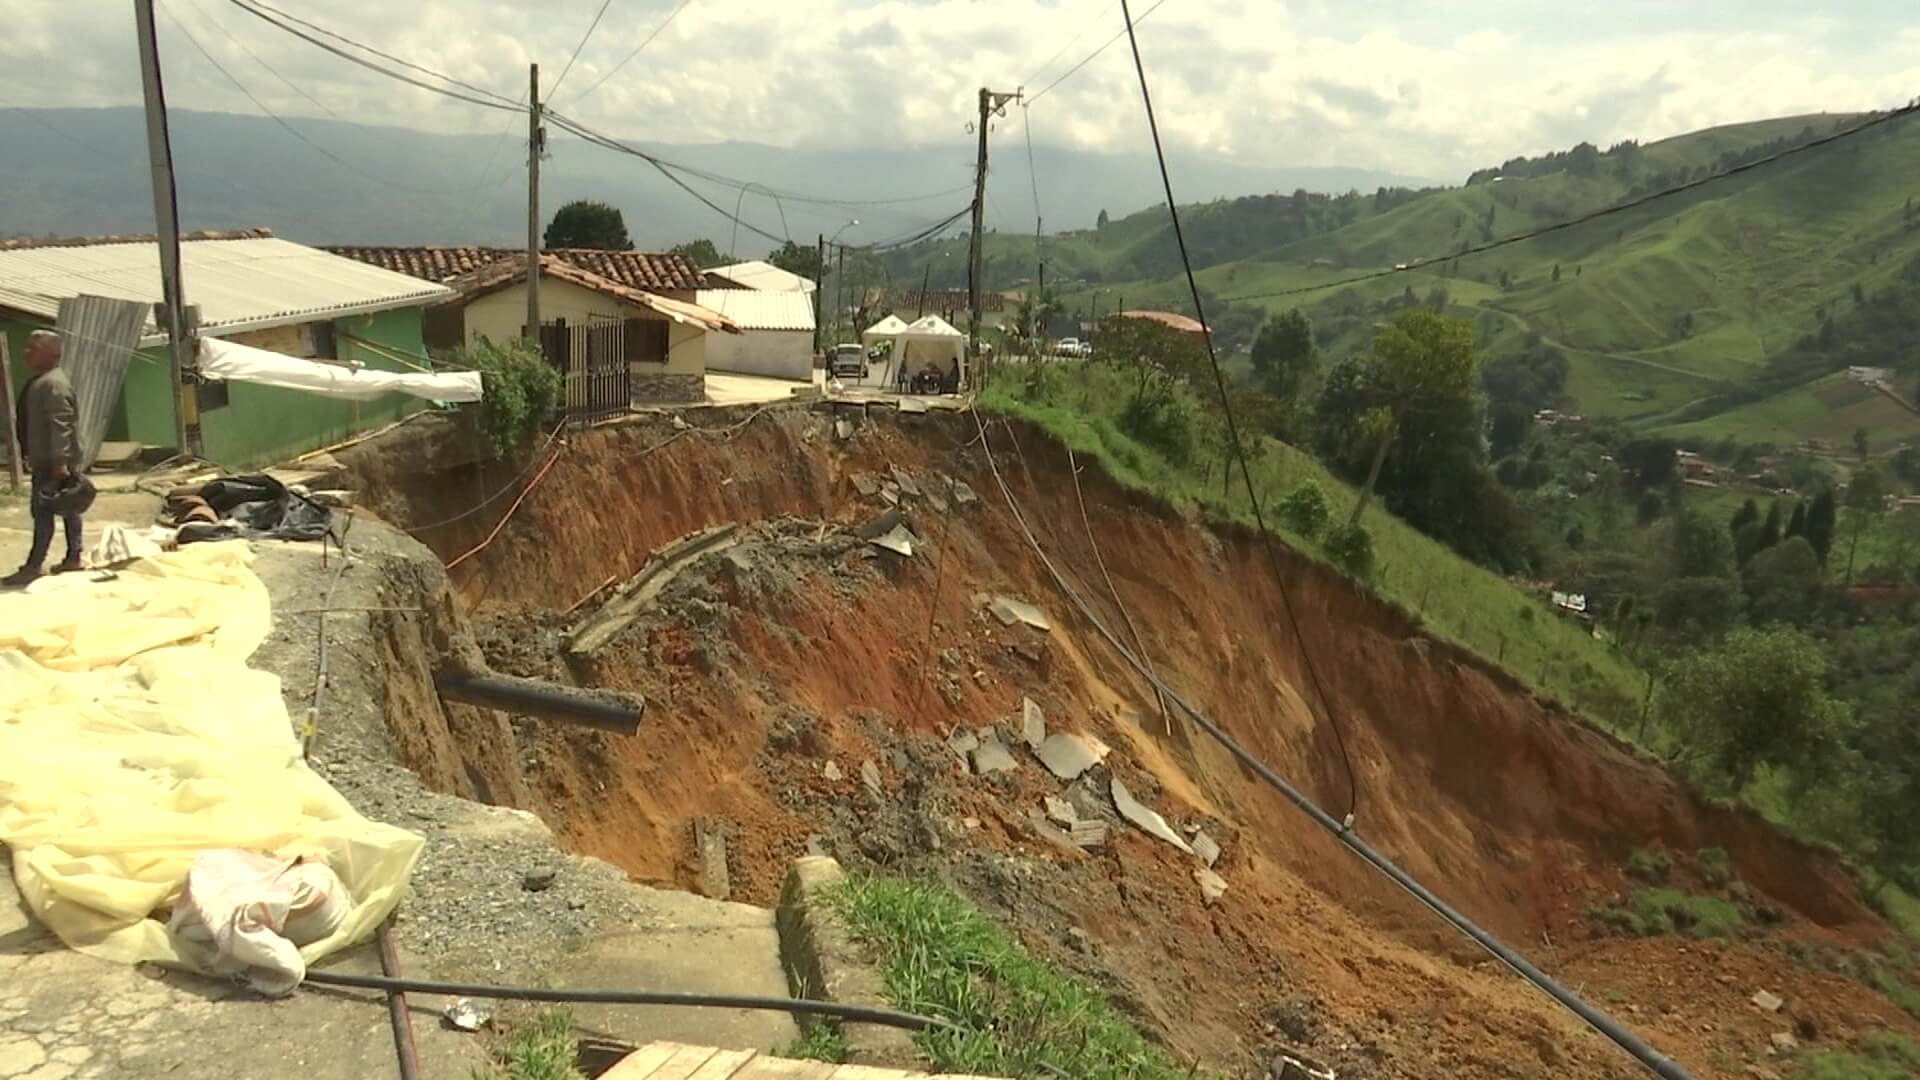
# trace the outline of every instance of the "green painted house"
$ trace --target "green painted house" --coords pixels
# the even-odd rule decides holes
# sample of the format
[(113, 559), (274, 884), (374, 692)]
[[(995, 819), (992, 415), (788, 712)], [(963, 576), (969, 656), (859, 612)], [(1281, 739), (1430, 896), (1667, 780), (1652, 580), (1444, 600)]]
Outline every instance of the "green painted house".
[[(323, 364), (403, 371), (428, 367), (422, 327), (423, 308), (453, 296), (444, 286), (275, 238), (265, 229), (183, 236), (182, 275), (187, 301), (200, 309), (200, 333)], [(203, 457), (234, 470), (271, 464), (381, 425), (426, 406), (424, 401), (394, 393), (366, 402), (341, 401), (295, 390), (237, 382), (197, 384), (192, 390), (199, 414)], [(10, 375), (17, 391), (27, 378), (21, 359), (29, 332), (54, 325), (60, 299), (84, 294), (153, 302), (161, 300), (157, 246), (151, 238), (106, 237), (70, 240), (0, 242), (0, 331), (9, 341)], [(150, 320), (127, 372), (126, 383), (108, 428), (107, 439), (174, 449), (174, 407), (166, 336)]]

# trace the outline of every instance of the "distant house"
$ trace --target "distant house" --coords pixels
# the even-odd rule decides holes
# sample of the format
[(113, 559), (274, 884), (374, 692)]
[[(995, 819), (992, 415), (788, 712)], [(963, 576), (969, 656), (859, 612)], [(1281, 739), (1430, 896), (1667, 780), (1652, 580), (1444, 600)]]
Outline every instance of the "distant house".
[[(200, 309), (199, 333), (314, 361), (398, 372), (426, 365), (422, 311), (452, 294), (445, 287), (273, 237), (267, 229), (188, 233), (180, 244), (187, 301)], [(20, 359), (28, 333), (56, 322), (60, 300), (82, 294), (157, 303), (162, 299), (158, 245), (152, 237), (108, 236), (47, 241), (0, 242), (0, 329), (10, 342), (16, 388), (26, 380)], [(418, 400), (394, 394), (368, 402), (339, 401), (291, 390), (239, 382), (196, 384), (193, 396), (204, 456), (232, 469), (279, 461), (385, 423), (422, 407)], [(175, 411), (179, 397), (172, 382), (165, 334), (149, 319), (107, 427), (106, 439), (175, 450)]]
[(1684, 479), (1691, 481), (1702, 481), (1709, 480), (1715, 475), (1715, 468), (1712, 463), (1695, 452), (1681, 450), (1676, 452), (1676, 462)]
[(786, 270), (764, 261), (755, 260), (709, 269), (707, 273), (709, 287), (749, 289), (770, 292), (796, 292), (811, 294), (817, 286), (813, 280)]
[(1198, 335), (1203, 333), (1205, 328), (1198, 320), (1178, 313), (1148, 310), (1125, 310), (1117, 313), (1116, 318), (1138, 319), (1155, 322), (1180, 332)]
[(1891, 368), (1872, 366), (1850, 365), (1847, 370), (1848, 378), (1867, 385), (1878, 385), (1891, 382), (1894, 374)]
[(815, 319), (811, 295), (796, 291), (762, 291), (738, 288), (703, 290), (696, 295), (699, 305), (725, 316), (739, 327), (742, 333), (717, 335), (709, 339), (706, 351), (707, 369), (811, 382), (813, 366)]

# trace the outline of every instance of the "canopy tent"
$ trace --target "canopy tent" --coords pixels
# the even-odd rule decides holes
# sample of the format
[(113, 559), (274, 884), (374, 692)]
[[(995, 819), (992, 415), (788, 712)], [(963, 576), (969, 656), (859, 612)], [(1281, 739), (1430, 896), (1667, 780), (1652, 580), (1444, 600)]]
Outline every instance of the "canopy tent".
[(862, 345), (870, 352), (879, 341), (896, 339), (900, 334), (908, 329), (908, 324), (895, 315), (890, 314), (867, 329), (861, 335)]
[(957, 367), (963, 386), (967, 379), (967, 336), (938, 316), (928, 315), (910, 324), (896, 335), (890, 375), (896, 383), (909, 382), (921, 373), (930, 371), (943, 377)]

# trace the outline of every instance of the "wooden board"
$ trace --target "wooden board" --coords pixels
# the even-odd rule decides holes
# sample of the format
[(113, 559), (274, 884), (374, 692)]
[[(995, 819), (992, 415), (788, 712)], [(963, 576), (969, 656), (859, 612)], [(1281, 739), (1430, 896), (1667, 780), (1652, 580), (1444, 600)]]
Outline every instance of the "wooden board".
[(781, 1059), (742, 1050), (722, 1050), (671, 1043), (653, 1043), (636, 1050), (603, 1075), (603, 1080), (994, 1080), (991, 1078), (944, 1074), (929, 1078), (929, 1074), (855, 1065), (836, 1065), (813, 1061)]

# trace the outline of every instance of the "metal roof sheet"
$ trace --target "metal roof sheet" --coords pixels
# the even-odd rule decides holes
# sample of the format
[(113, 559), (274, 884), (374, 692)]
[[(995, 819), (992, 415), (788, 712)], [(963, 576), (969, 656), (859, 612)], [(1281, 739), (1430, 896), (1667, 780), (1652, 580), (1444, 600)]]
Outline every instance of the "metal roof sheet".
[[(429, 304), (452, 296), (448, 288), (277, 238), (189, 240), (182, 243), (183, 283), (188, 302), (199, 306), (202, 332), (214, 335)], [(0, 250), (0, 305), (54, 321), (60, 298), (85, 294), (155, 303), (162, 299), (157, 243), (142, 241)], [(150, 318), (142, 340), (154, 339), (159, 332)]]
[(713, 289), (700, 291), (695, 295), (698, 305), (722, 313), (745, 330), (786, 331), (813, 331), (815, 324), (812, 297), (803, 292), (766, 292), (749, 289)]
[(811, 292), (816, 288), (815, 281), (760, 260), (755, 260), (711, 269), (707, 273), (730, 281), (743, 288), (765, 291), (786, 291)]

